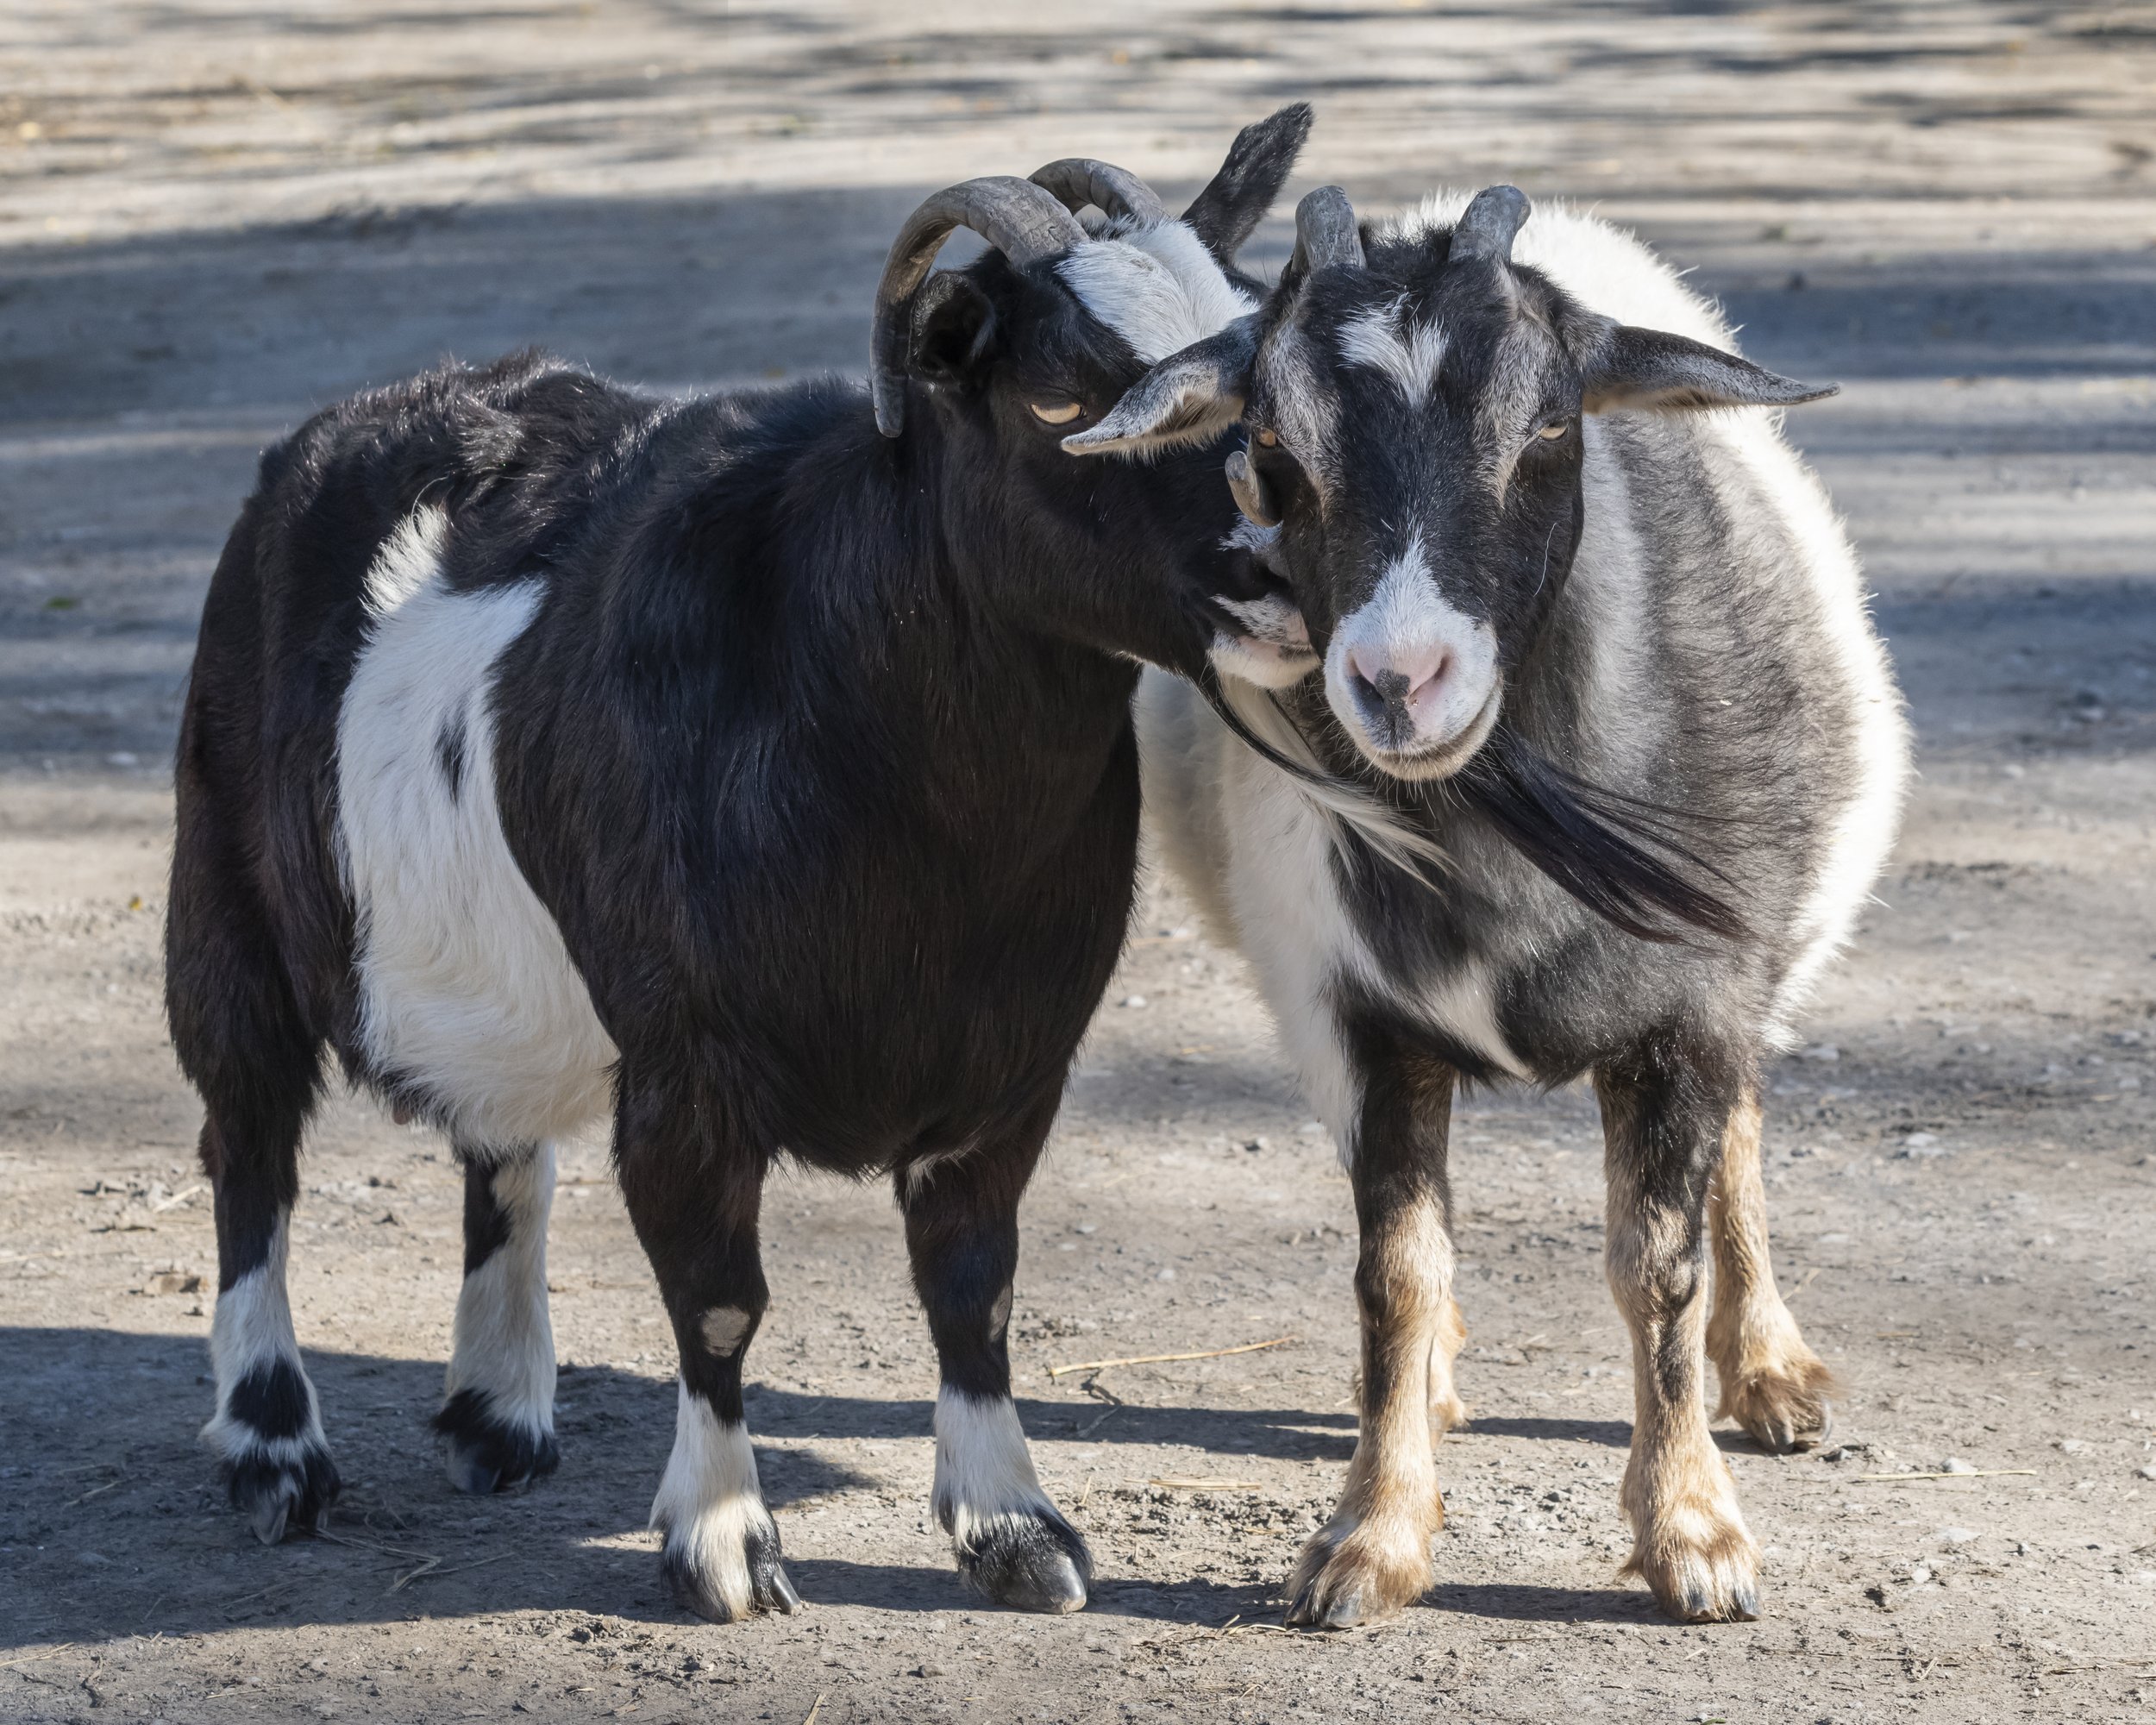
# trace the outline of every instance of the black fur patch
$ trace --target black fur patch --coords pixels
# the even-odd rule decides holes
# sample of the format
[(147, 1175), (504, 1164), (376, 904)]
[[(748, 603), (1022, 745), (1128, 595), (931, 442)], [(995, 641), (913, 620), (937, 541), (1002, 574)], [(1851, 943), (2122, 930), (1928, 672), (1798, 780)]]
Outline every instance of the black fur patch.
[[(1735, 942), (1751, 932), (1727, 901), (1646, 848), (1651, 845), (1704, 874), (1727, 878), (1689, 849), (1678, 836), (1684, 815), (1606, 790), (1550, 763), (1502, 724), (1453, 781), (1469, 805), (1487, 818), (1523, 857), (1594, 913), (1634, 938), (1658, 942), (1680, 941), (1686, 925)], [(1362, 775), (1351, 783), (1290, 760), (1250, 731), (1220, 692), (1217, 672), (1209, 665), (1194, 681), (1211, 709), (1238, 739), (1275, 768), (1303, 781), (1357, 792), (1395, 806), (1404, 793)]]
[(229, 1415), (265, 1440), (298, 1437), (306, 1428), (310, 1407), (307, 1383), (297, 1363), (280, 1359), (252, 1370), (234, 1386), (225, 1406)]
[(560, 1462), (559, 1446), (551, 1433), (501, 1420), (493, 1414), (491, 1396), (486, 1391), (467, 1388), (454, 1393), (430, 1421), (433, 1431), (447, 1439), (459, 1454), (461, 1478), (468, 1490), (507, 1490), (554, 1473)]
[(341, 1489), (340, 1474), (326, 1449), (310, 1443), (292, 1459), (275, 1458), (256, 1450), (227, 1460), (223, 1467), (231, 1506), (249, 1518), (266, 1543), (273, 1543), (291, 1527), (312, 1533), (323, 1526)]
[(1676, 942), (1689, 926), (1731, 941), (1744, 940), (1751, 932), (1735, 910), (1719, 895), (1654, 853), (1657, 850), (1702, 873), (1727, 879), (1679, 841), (1682, 814), (1602, 789), (1548, 762), (1501, 724), (1458, 777), (1466, 800), (1499, 830), (1523, 857), (1595, 914), (1639, 939)]
[(445, 779), (452, 800), (460, 799), (466, 760), (467, 729), (465, 714), (461, 709), (443, 724), (436, 737), (436, 748), (437, 761)]
[[(1082, 1539), (1061, 1515), (1048, 1509), (995, 1517), (971, 1549), (960, 1549), (959, 1560), (965, 1578), (998, 1603), (1016, 1609), (1062, 1613), (1078, 1608), (1090, 1593), (1093, 1560)], [(1075, 1599), (1069, 1590), (1069, 1578), (1075, 1570), (1080, 1592)]]
[(511, 1237), (513, 1219), (508, 1208), (500, 1203), (494, 1193), (495, 1164), (467, 1160), (465, 1165), (465, 1187), (463, 1212), (464, 1250), (464, 1274), (467, 1278), (482, 1267)]

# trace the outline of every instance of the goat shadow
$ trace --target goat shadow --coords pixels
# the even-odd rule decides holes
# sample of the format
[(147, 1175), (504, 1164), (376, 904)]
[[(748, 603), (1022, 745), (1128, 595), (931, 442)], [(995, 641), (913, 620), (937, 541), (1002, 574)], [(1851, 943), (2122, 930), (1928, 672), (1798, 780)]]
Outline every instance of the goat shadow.
[[(674, 1383), (607, 1366), (565, 1366), (556, 1404), (561, 1470), (529, 1490), (470, 1499), (448, 1486), (426, 1423), (440, 1399), (441, 1362), (306, 1350), (344, 1488), (324, 1534), (263, 1549), (227, 1507), (211, 1460), (193, 1439), (211, 1403), (206, 1352), (197, 1339), (85, 1327), (0, 1327), (10, 1389), (0, 1414), (0, 1542), (9, 1556), (0, 1586), (0, 1646), (222, 1631), (245, 1624), (348, 1624), (552, 1609), (659, 1623), (693, 1622), (665, 1594), (643, 1524), (674, 1436)], [(927, 1497), (925, 1450), (893, 1458), (888, 1472), (869, 1472), (801, 1447), (798, 1440), (926, 1440), (933, 1406), (928, 1398), (821, 1396), (751, 1384), (746, 1402), (768, 1502), (786, 1509), (860, 1487)], [(1346, 1411), (1120, 1405), (1021, 1398), (1019, 1414), (1037, 1442), (1196, 1447), (1224, 1471), (1252, 1457), (1344, 1463), (1352, 1452), (1355, 1419)], [(862, 1540), (861, 1555), (789, 1557), (789, 1571), (805, 1600), (912, 1613), (978, 1609), (931, 1530), (917, 1563)], [(1161, 1579), (1101, 1572), (1089, 1610), (1102, 1615), (1195, 1624), (1273, 1616), (1282, 1603), (1272, 1587), (1188, 1577)], [(1626, 1595), (1525, 1586), (1440, 1585), (1428, 1607), (1491, 1617), (1632, 1621), (1645, 1606)], [(1470, 1423), (1465, 1434), (1625, 1445), (1629, 1428), (1608, 1421), (1498, 1417)]]

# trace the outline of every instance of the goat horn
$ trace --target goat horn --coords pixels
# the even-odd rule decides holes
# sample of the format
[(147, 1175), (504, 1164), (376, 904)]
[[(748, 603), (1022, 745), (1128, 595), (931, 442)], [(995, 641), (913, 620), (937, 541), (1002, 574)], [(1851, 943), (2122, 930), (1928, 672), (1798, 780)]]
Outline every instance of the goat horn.
[(1508, 263), (1514, 239), (1532, 211), (1532, 204), (1520, 190), (1508, 185), (1500, 185), (1478, 191), (1459, 219), (1453, 231), (1449, 254), (1451, 260), (1485, 259)]
[(1069, 249), (1088, 237), (1074, 216), (1043, 187), (1012, 177), (993, 175), (962, 182), (931, 195), (908, 218), (892, 245), (876, 293), (872, 337), (871, 390), (878, 430), (887, 437), (897, 437), (903, 430), (905, 406), (903, 380), (914, 295), (931, 268), (936, 254), (950, 233), (962, 226), (978, 233), (1018, 268)]
[(1068, 157), (1046, 165), (1030, 176), (1032, 182), (1053, 194), (1072, 214), (1091, 204), (1110, 216), (1125, 218), (1140, 227), (1153, 227), (1167, 218), (1163, 204), (1148, 185), (1127, 170), (1093, 159)]
[(1353, 209), (1343, 188), (1328, 185), (1313, 190), (1301, 199), (1296, 210), (1296, 244), (1290, 267), (1299, 267), (1306, 273), (1332, 266), (1356, 267), (1363, 262), (1363, 254)]

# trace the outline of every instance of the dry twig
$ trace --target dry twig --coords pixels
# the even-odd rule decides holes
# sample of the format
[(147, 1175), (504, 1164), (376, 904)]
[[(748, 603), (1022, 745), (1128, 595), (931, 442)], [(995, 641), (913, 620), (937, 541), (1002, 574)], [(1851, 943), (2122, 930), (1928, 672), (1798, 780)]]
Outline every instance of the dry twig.
[(1921, 1471), (1892, 1474), (1863, 1474), (1850, 1477), (1854, 1481), (1887, 1482), (1933, 1480), (1953, 1478), (1976, 1478), (2016, 1476), (2034, 1477), (2038, 1471), (2030, 1469), (2007, 1469), (2003, 1470), (1983, 1470)]
[(1144, 1364), (1170, 1363), (1222, 1358), (1269, 1349), (1298, 1341), (1300, 1338), (1291, 1335), (1238, 1346), (1213, 1350), (1138, 1356), (1051, 1365), (1048, 1371), (1051, 1379), (1076, 1372), (1101, 1371), (1111, 1368)]

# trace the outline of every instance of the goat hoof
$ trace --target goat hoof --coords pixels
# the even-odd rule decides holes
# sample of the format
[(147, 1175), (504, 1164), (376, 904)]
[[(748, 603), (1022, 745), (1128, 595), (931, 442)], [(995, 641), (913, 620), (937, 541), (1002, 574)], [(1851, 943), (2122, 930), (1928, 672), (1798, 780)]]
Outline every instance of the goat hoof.
[(326, 1449), (317, 1444), (283, 1439), (273, 1453), (266, 1446), (248, 1449), (226, 1461), (229, 1501), (248, 1522), (259, 1540), (266, 1546), (277, 1545), (291, 1531), (318, 1532), (327, 1525), (330, 1506), (342, 1487), (339, 1474)]
[(524, 1486), (555, 1471), (559, 1463), (559, 1448), (550, 1431), (499, 1418), (492, 1410), (491, 1399), (483, 1392), (467, 1389), (454, 1394), (433, 1420), (433, 1429), (447, 1440), (447, 1471), (452, 1485), (461, 1492), (481, 1496)]
[(958, 1553), (964, 1578), (995, 1603), (1010, 1609), (1064, 1615), (1079, 1610), (1087, 1603), (1092, 1571), (1091, 1557), (1081, 1537), (1058, 1514), (1046, 1512), (1000, 1514), (989, 1521)]
[(674, 1597), (684, 1608), (715, 1623), (730, 1623), (767, 1610), (792, 1615), (800, 1609), (803, 1603), (783, 1568), (778, 1530), (765, 1515), (743, 1530), (737, 1544), (707, 1536), (680, 1538), (669, 1532), (661, 1554), (662, 1572)]
[(1833, 1412), (1829, 1396), (1835, 1385), (1827, 1367), (1798, 1339), (1745, 1368), (1724, 1371), (1720, 1414), (1734, 1418), (1753, 1440), (1772, 1453), (1788, 1454), (1824, 1445), (1833, 1430)]
[(1670, 1509), (1650, 1523), (1626, 1570), (1645, 1581), (1664, 1613), (1680, 1621), (1699, 1622), (1752, 1621), (1761, 1615), (1758, 1548), (1733, 1508), (1706, 1496)]
[(1442, 1522), (1441, 1509), (1417, 1531), (1407, 1521), (1389, 1518), (1376, 1522), (1344, 1512), (1307, 1542), (1291, 1583), (1293, 1600), (1285, 1622), (1291, 1627), (1340, 1630), (1388, 1618), (1420, 1596), (1431, 1582), (1429, 1537)]
[(1284, 1620), (1288, 1627), (1326, 1630), (1352, 1628), (1365, 1620), (1362, 1596), (1357, 1590), (1328, 1594), (1314, 1578), (1298, 1592)]

